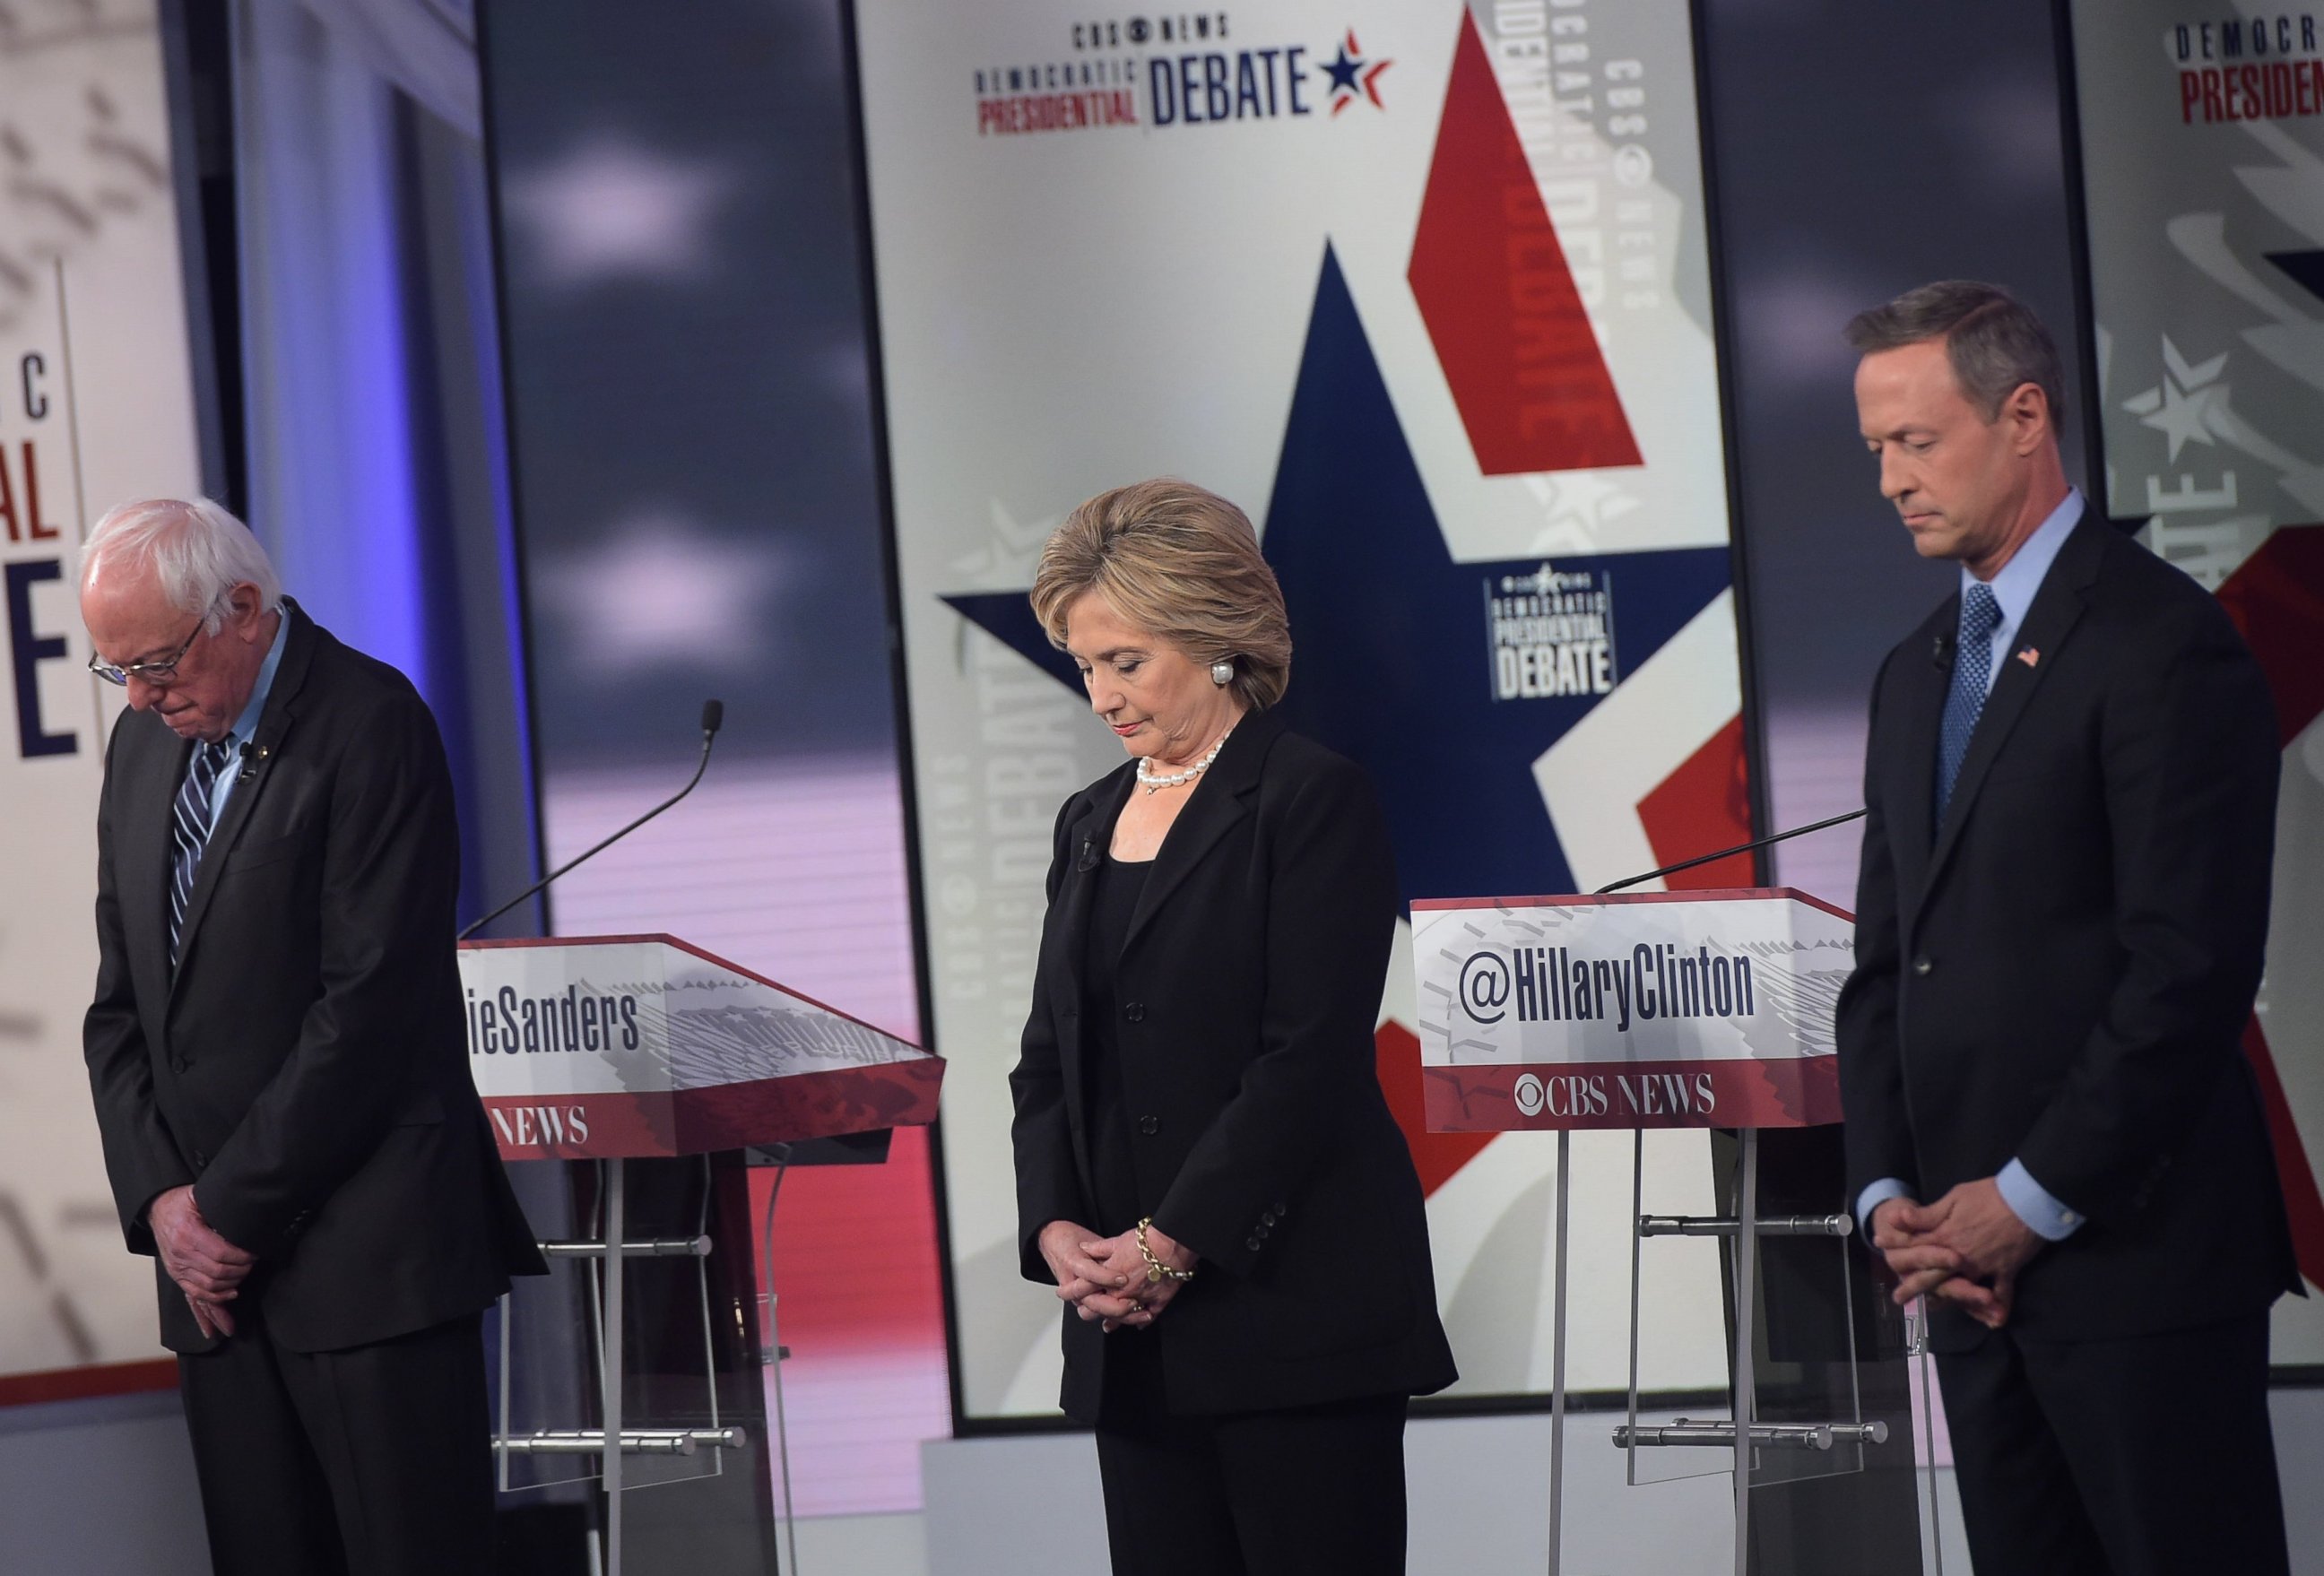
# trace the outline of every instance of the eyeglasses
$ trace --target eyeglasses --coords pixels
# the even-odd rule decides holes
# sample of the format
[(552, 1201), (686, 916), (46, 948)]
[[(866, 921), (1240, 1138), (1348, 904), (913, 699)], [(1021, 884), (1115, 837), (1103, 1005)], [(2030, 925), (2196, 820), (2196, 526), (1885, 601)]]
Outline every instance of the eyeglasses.
[(180, 645), (166, 658), (156, 660), (117, 666), (103, 662), (93, 652), (87, 666), (92, 674), (115, 686), (125, 686), (133, 676), (156, 687), (165, 687), (174, 681), (178, 666), (204, 631), (208, 616), (206, 613)]

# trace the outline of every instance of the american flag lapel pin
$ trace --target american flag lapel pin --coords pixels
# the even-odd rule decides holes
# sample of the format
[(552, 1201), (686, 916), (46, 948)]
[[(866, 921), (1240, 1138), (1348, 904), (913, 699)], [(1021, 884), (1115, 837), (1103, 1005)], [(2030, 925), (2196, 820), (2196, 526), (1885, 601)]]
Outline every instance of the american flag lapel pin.
[(2037, 649), (2028, 646), (2016, 652), (2015, 657), (2030, 669), (2036, 668), (2041, 656)]

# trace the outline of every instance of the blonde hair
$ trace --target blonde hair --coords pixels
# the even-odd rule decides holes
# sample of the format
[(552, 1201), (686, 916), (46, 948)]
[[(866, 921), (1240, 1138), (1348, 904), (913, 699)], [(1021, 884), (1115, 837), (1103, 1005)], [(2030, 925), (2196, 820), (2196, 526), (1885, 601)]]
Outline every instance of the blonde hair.
[(1067, 613), (1086, 592), (1100, 591), (1122, 618), (1177, 647), (1201, 667), (1228, 660), (1235, 669), (1230, 687), (1251, 710), (1261, 710), (1279, 701), (1288, 686), (1292, 645), (1282, 594), (1247, 516), (1233, 503), (1194, 484), (1166, 478), (1147, 481), (1102, 493), (1076, 507), (1043, 547), (1030, 594), (1032, 608), (1056, 647), (1065, 646)]

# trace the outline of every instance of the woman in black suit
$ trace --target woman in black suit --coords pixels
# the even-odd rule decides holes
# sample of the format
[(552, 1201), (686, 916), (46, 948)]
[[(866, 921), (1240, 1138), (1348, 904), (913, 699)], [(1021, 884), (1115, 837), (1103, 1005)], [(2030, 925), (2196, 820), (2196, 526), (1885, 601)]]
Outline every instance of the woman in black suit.
[(1132, 759), (1068, 800), (1058, 817), (1031, 1011), (1012, 1083), (1022, 1268), (1065, 1302), (1064, 1410), (1095, 1429), (1115, 1571), (1213, 1576), (1401, 1571), (1405, 1538), (1402, 1435), (1408, 1396), (1444, 1387), (1456, 1376), (1435, 1304), (1421, 1188), (1377, 1082), (1373, 1035), (1399, 904), (1386, 829), (1368, 783), (1355, 765), (1283, 727), (1267, 710), (1286, 688), (1291, 647), (1280, 592), (1240, 510), (1189, 484), (1157, 480), (1104, 493), (1080, 506), (1045, 547), (1032, 594), (1036, 613), (1084, 674), (1092, 705)]

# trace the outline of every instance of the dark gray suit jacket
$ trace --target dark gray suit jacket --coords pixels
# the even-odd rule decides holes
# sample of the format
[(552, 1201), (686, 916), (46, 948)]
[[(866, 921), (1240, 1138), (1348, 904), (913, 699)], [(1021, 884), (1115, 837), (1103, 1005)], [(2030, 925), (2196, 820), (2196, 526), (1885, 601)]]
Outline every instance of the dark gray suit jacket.
[[(1398, 907), (1386, 826), (1360, 769), (1259, 713), (1240, 722), (1174, 823), (1147, 880), (1117, 966), (1117, 1034), (1141, 1211), (1203, 1257), (1197, 1276), (1156, 1323), (1173, 1410), (1212, 1413), (1296, 1406), (1355, 1396), (1434, 1392), (1456, 1378), (1436, 1306), (1422, 1193), (1408, 1150), (1379, 1085), (1373, 1034)], [(1128, 762), (1067, 801), (1058, 818), (1032, 1007), (1012, 1083), (1022, 1273), (1053, 1286), (1036, 1240), (1051, 1220), (1094, 1223), (1082, 1015), (1092, 877), (1135, 781)], [(1107, 1336), (1065, 1309), (1064, 1410), (1082, 1422), (1097, 1417)]]
[[(1886, 1175), (1904, 1179), (1924, 1202), (2019, 1159), (2043, 1187), (2087, 1220), (2069, 1240), (2043, 1250), (2019, 1277), (2012, 1325), (2028, 1337), (2065, 1340), (2154, 1333), (2258, 1311), (2299, 1282), (2256, 1082), (2239, 1046), (2264, 963), (2280, 757), (2265, 678), (2215, 597), (2104, 521), (2086, 514), (2060, 550), (1994, 683), (1941, 825), (1933, 822), (1935, 759), (1960, 602), (1952, 597), (1887, 657), (1875, 688), (1866, 773), (1867, 820), (1858, 904), (1857, 967), (1840, 1000), (1838, 1026), (1850, 1197)], [(1932, 1333), (1942, 1350), (1975, 1344), (1981, 1327), (1941, 1303)]]
[[(484, 1307), (507, 1288), (509, 1275), (543, 1267), (497, 1157), (470, 1074), (454, 939), (459, 863), (452, 786), (432, 714), (401, 674), (345, 646), (287, 603), (290, 629), (272, 687), (236, 785), (198, 865), (174, 977), (166, 954), (171, 803), (191, 748), (152, 714), (124, 712), (111, 736), (99, 816), (98, 978), (83, 1038), (110, 1180), (129, 1247), (156, 1251), (143, 1214), (155, 1195), (187, 1183), (212, 1227), (260, 1260), (244, 1289), (277, 1340), (297, 1350), (335, 1350), (401, 1335)], [(163, 1344), (184, 1353), (208, 1348), (180, 1294), (164, 1275), (158, 1279)]]

